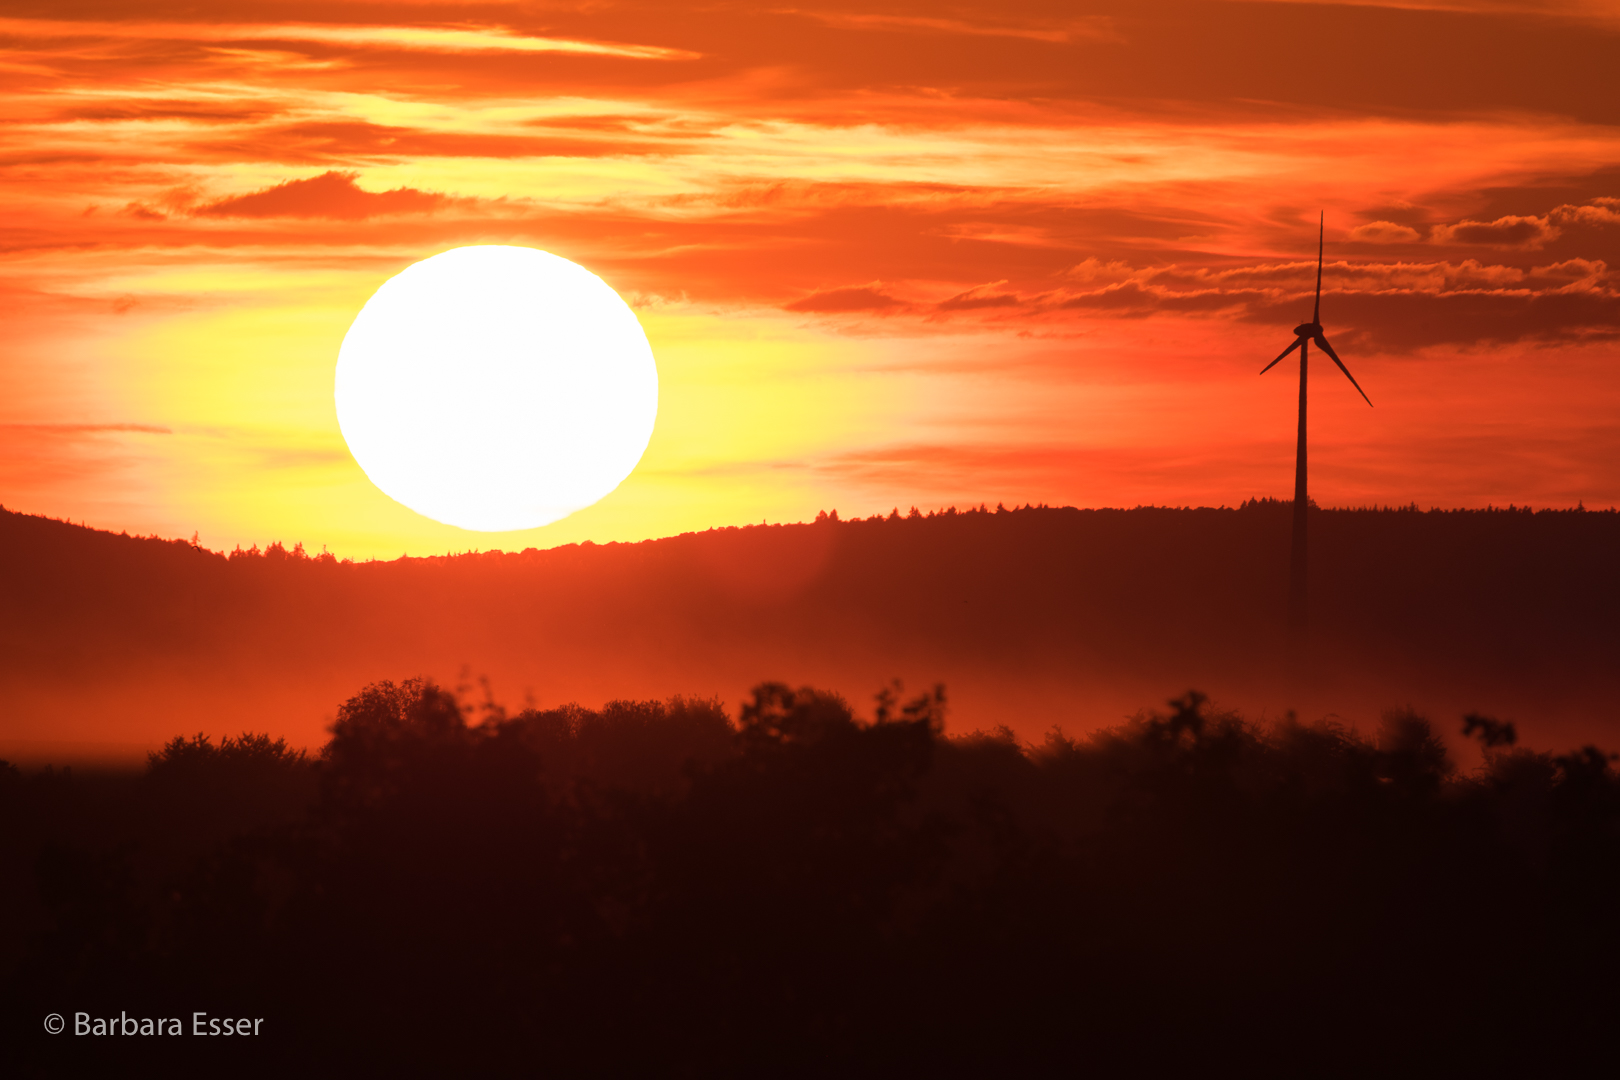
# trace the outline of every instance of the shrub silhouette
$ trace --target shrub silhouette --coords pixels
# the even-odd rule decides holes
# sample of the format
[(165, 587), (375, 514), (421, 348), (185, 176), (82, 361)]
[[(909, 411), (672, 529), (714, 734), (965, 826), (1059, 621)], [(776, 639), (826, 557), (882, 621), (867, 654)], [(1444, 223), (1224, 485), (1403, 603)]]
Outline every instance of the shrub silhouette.
[(610, 701), (599, 712), (572, 705), (544, 711), (528, 710), (498, 725), (493, 737), (508, 743), (520, 743), (536, 757), (546, 781), (559, 789), (585, 783), (600, 788), (667, 794), (686, 789), (690, 766), (704, 767), (733, 753), (733, 730), (719, 702), (690, 700), (678, 697), (665, 702)]

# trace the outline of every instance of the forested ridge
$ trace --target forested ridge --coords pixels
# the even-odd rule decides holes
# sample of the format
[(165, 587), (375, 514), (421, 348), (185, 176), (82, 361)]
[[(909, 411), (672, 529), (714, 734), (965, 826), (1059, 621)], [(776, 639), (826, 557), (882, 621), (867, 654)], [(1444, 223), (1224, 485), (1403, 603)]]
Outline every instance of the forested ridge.
[[(10, 512), (0, 514), (0, 676), (13, 690), (13, 729), (34, 740), (93, 727), (114, 709), (152, 745), (172, 731), (171, 713), (143, 704), (162, 699), (187, 712), (239, 715), (243, 723), (317, 745), (332, 703), (356, 685), (413, 671), (452, 683), (463, 664), (492, 677), (505, 698), (551, 702), (692, 694), (737, 700), (761, 676), (860, 687), (895, 677), (952, 683), (959, 718), (992, 727), (1015, 696), (1039, 686), (1045, 702), (1117, 718), (1174, 685), (1201, 685), (1219, 699), (1275, 712), (1300, 703), (1279, 695), (1290, 523), (1287, 503), (1256, 501), (1240, 508), (1097, 510), (1032, 507), (711, 530), (653, 541), (350, 564), (279, 545), (222, 555), (179, 542), (119, 536)], [(1570, 743), (1604, 736), (1602, 714), (1620, 686), (1613, 658), (1620, 653), (1620, 514), (1610, 511), (1425, 510), (1312, 510), (1311, 611), (1321, 689), (1312, 711), (1335, 709), (1368, 720), (1395, 702), (1508, 715)], [(1034, 737), (1050, 722), (1097, 723), (1070, 713), (1020, 731)]]

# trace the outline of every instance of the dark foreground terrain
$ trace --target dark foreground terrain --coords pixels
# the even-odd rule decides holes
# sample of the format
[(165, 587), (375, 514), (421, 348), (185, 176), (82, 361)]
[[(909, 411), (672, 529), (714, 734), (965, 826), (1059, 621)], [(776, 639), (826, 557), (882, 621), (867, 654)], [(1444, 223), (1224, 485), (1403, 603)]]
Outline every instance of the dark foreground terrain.
[[(869, 720), (829, 693), (762, 684), (733, 721), (713, 702), (674, 700), (506, 714), (489, 700), (469, 707), (426, 681), (371, 685), (342, 706), (328, 744), (314, 760), (265, 737), (175, 739), (139, 774), (0, 771), (6, 1049), (11, 1075), (531, 1076), (1162, 1075), (1561, 1075), (1611, 1049), (1620, 935), (1620, 777), (1597, 748), (1556, 755), (1521, 749), (1510, 726), (1478, 715), (1446, 725), (1483, 749), (1485, 765), (1461, 775), (1424, 719), (1394, 711), (1366, 738), (1329, 723), (1252, 725), (1189, 696), (1107, 732), (1022, 746), (1005, 731), (945, 738), (941, 695), (881, 695)], [(254, 1036), (193, 1035), (196, 1014), (256, 1021)], [(184, 1034), (124, 1034), (126, 1018), (173, 1022)], [(118, 1034), (74, 1035), (76, 1015), (116, 1022)], [(50, 1013), (65, 1016), (64, 1034), (43, 1032)]]
[(1539, 745), (1620, 744), (1613, 702), (1620, 698), (1620, 512), (1312, 510), (1311, 588), (1314, 660), (1308, 681), (1282, 678), (1290, 516), (1288, 504), (1259, 501), (1236, 509), (992, 510), (714, 530), (653, 541), (355, 564), (283, 547), (224, 555), (175, 541), (121, 536), (0, 510), (0, 757), (59, 764), (118, 749), (136, 763), (177, 729), (221, 736), (248, 728), (318, 748), (334, 707), (358, 686), (410, 672), (455, 685), (464, 666), (491, 679), (499, 697), (543, 705), (682, 695), (739, 703), (761, 677), (846, 687), (944, 681), (951, 686), (953, 731), (1006, 724), (1035, 740), (1056, 722), (1076, 732), (1114, 723), (1171, 687), (1193, 685), (1254, 715), (1340, 716), (1366, 728), (1391, 704), (1439, 716), (1481, 712), (1512, 719)]

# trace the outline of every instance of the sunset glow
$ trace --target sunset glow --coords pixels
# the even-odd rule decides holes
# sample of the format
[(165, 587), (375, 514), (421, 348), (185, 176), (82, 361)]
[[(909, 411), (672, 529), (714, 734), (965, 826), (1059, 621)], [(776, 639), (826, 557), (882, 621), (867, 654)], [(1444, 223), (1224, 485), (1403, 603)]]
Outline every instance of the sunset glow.
[[(986, 503), (1225, 505), (1291, 491), (1295, 386), (1256, 374), (1310, 311), (1317, 213), (1326, 213), (1322, 319), (1377, 410), (1337, 376), (1312, 397), (1312, 494), (1320, 504), (1607, 506), (1620, 502), (1620, 291), (1620, 95), (1614, 94), (1620, 25), (1597, 5), (1220, 3), (750, 6), (278, 3), (193, 8), (103, 2), (9, 7), (1, 23), (7, 336), (0, 358), (0, 501), (8, 508), (227, 548), (281, 541), (358, 557), (641, 539), (714, 526)], [(659, 422), (640, 464), (609, 497), (552, 525), (513, 533), (473, 533), (418, 516), (373, 487), (345, 445), (331, 391), (343, 334), (378, 286), (415, 262), (466, 244), (538, 247), (591, 269), (632, 306), (659, 361)]]

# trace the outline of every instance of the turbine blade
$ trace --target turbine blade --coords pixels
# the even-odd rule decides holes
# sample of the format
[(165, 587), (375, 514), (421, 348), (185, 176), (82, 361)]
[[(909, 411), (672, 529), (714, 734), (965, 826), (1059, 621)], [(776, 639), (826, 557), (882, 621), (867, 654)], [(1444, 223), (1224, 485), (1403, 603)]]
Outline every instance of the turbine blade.
[(1300, 336), (1286, 349), (1264, 368), (1259, 373), (1263, 375), (1288, 355), (1296, 349), (1301, 347), (1306, 340), (1304, 336)]
[(1315, 301), (1312, 322), (1320, 326), (1320, 298), (1322, 274), (1324, 229), (1325, 229), (1325, 211), (1319, 215), (1319, 249), (1318, 270), (1316, 286)]
[(1319, 334), (1314, 337), (1316, 343), (1333, 361), (1352, 383), (1371, 407), (1371, 401), (1359, 385), (1327, 341), (1324, 335)]

